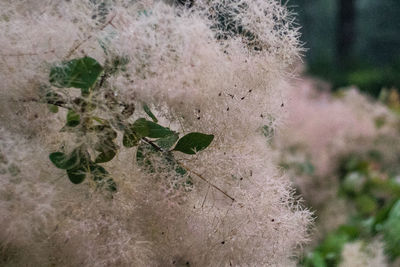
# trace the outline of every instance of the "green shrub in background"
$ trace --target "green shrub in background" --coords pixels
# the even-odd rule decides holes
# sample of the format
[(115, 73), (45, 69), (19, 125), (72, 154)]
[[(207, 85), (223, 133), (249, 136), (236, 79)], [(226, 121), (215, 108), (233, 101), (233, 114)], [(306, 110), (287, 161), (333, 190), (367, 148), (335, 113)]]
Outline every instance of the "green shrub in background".
[(366, 155), (355, 154), (344, 157), (338, 171), (340, 178), (340, 184), (338, 197), (344, 198), (350, 207), (354, 207), (354, 212), (349, 211), (348, 215), (348, 222), (332, 232), (328, 233), (314, 249), (302, 260), (301, 265), (309, 267), (314, 267), (337, 266), (341, 261), (341, 255), (343, 248), (346, 243), (361, 240), (368, 242), (374, 238), (380, 236), (384, 243), (385, 252), (390, 260), (396, 260), (400, 255), (400, 182), (396, 174), (388, 174), (380, 167), (379, 156), (375, 153), (369, 153)]
[(310, 74), (318, 76), (332, 83), (333, 90), (336, 90), (342, 87), (355, 86), (359, 88), (363, 92), (375, 97), (378, 97), (381, 92), (382, 88), (400, 88), (400, 72), (399, 63), (397, 63), (383, 67), (378, 67), (371, 65), (359, 63), (354, 63), (355, 66), (348, 69), (337, 69), (331, 62), (322, 60), (321, 61), (310, 64), (308, 70)]
[(315, 75), (327, 80), (332, 83), (334, 88), (345, 87), (353, 85), (374, 96), (378, 96), (382, 87), (393, 87), (400, 88), (400, 71), (399, 67), (400, 57), (399, 51), (400, 41), (398, 30), (400, 23), (400, 19), (398, 15), (400, 11), (400, 2), (396, 0), (377, 1), (371, 0), (354, 0), (355, 9), (354, 22), (354, 41), (349, 61), (349, 67), (345, 69), (337, 66), (338, 61), (337, 44), (339, 1), (319, 0), (290, 0), (291, 8), (299, 13), (299, 23), (302, 27), (302, 39), (308, 49), (306, 56), (308, 71), (311, 75)]

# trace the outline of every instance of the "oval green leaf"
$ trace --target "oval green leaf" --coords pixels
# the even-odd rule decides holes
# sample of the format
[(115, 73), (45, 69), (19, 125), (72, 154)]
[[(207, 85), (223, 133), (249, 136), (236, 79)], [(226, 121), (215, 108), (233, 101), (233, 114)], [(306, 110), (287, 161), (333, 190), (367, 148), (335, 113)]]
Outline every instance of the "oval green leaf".
[(116, 138), (117, 136), (117, 132), (112, 129), (110, 125), (105, 124), (103, 125), (97, 125), (93, 127), (93, 129), (97, 134), (98, 132), (98, 137), (101, 139), (112, 140)]
[(166, 137), (174, 134), (174, 132), (169, 129), (151, 121), (149, 121), (143, 118), (139, 118), (141, 119), (136, 120), (133, 125), (131, 129), (133, 131), (139, 136), (141, 137), (160, 138)]
[(116, 153), (116, 151), (114, 150), (105, 150), (96, 157), (95, 162), (98, 163), (104, 163), (110, 161), (115, 157)]
[(83, 182), (86, 176), (86, 172), (85, 168), (81, 167), (77, 168), (67, 170), (67, 174), (70, 181), (75, 184), (79, 184)]
[(162, 138), (161, 138), (155, 141), (156, 144), (164, 150), (169, 150), (176, 142), (179, 138), (178, 134), (174, 133), (175, 134)]
[(50, 71), (49, 80), (51, 84), (57, 87), (64, 88), (68, 88), (72, 87), (81, 89), (83, 94), (89, 93), (90, 88), (94, 85), (104, 68), (94, 59), (90, 57), (82, 57), (84, 58), (74, 59), (69, 61), (65, 61), (57, 65), (52, 67)]
[(104, 140), (106, 141), (97, 144), (96, 149), (97, 151), (102, 152), (96, 157), (95, 162), (96, 163), (102, 163), (107, 162), (111, 160), (115, 157), (117, 150), (117, 145), (110, 140)]
[(123, 136), (123, 145), (128, 148), (130, 148), (134, 146), (138, 145), (138, 143), (141, 137), (139, 137), (136, 133), (131, 130), (131, 127), (129, 127), (125, 129)]
[(143, 166), (145, 170), (151, 172), (149, 173), (154, 173), (155, 169), (151, 160), (154, 155), (159, 152), (155, 149), (155, 148), (148, 144), (142, 144), (138, 146), (136, 156), (136, 160), (139, 166)]
[(94, 181), (96, 182), (98, 187), (106, 186), (107, 191), (113, 192), (117, 191), (117, 186), (113, 179), (111, 178), (106, 179), (108, 180), (104, 180), (108, 177), (109, 177), (109, 173), (102, 166), (95, 164), (90, 164), (89, 169)]
[(151, 111), (147, 104), (145, 102), (143, 105), (143, 108), (146, 114), (151, 118), (154, 123), (157, 123), (158, 121), (158, 120), (155, 116)]
[(96, 164), (91, 164), (89, 168), (90, 171), (92, 176), (93, 176), (93, 180), (98, 182), (99, 181), (103, 180), (109, 173), (101, 166)]
[(195, 154), (200, 151), (206, 148), (210, 145), (214, 138), (214, 135), (209, 135), (201, 133), (195, 132), (186, 135), (181, 138), (178, 142), (173, 150), (182, 152), (186, 154)]
[(49, 156), (50, 161), (58, 168), (63, 169), (71, 169), (75, 167), (79, 162), (79, 158), (77, 153), (75, 152), (73, 152), (69, 155), (67, 155), (61, 152), (53, 152), (55, 153), (51, 153)]
[(74, 111), (72, 110), (68, 110), (67, 117), (67, 119), (66, 126), (71, 127), (76, 127), (80, 122), (80, 115)]

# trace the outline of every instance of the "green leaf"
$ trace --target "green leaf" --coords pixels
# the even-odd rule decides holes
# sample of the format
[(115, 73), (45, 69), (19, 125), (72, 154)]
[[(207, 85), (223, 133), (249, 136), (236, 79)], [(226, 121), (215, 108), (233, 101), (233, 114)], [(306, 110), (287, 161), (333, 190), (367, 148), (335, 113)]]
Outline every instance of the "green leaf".
[(112, 178), (108, 178), (105, 182), (104, 180), (109, 176), (109, 174), (102, 166), (95, 164), (90, 164), (89, 169), (94, 181), (96, 182), (98, 186), (103, 186), (105, 185), (107, 190), (113, 192), (117, 191), (117, 186), (113, 179)]
[(130, 129), (134, 132), (135, 132), (139, 139), (143, 137), (145, 137), (149, 135), (149, 128), (147, 122), (147, 120), (143, 118), (139, 118), (141, 119), (137, 119), (133, 124)]
[(389, 215), (391, 210), (396, 202), (393, 199), (392, 201), (383, 207), (378, 210), (376, 216), (375, 214), (374, 222), (373, 228), (377, 231), (382, 227), (382, 225), (387, 219)]
[(123, 145), (128, 148), (130, 148), (134, 146), (138, 145), (138, 143), (141, 137), (137, 135), (134, 131), (131, 130), (131, 127), (129, 127), (125, 129), (123, 136)]
[(90, 160), (90, 157), (86, 150), (84, 151), (82, 146), (75, 148), (68, 156), (64, 153), (60, 152), (55, 152), (50, 154), (49, 157), (51, 161), (57, 168), (69, 170), (70, 169), (74, 169), (82, 167), (85, 167)]
[(210, 145), (214, 138), (214, 135), (210, 135), (194, 132), (186, 135), (181, 138), (178, 142), (173, 150), (182, 152), (186, 154), (195, 154), (200, 151), (206, 148)]
[(187, 173), (186, 169), (185, 169), (179, 165), (174, 156), (172, 152), (165, 152), (163, 154), (166, 166), (168, 166), (168, 168), (175, 171), (177, 175), (183, 176)]
[(80, 122), (80, 115), (74, 111), (72, 110), (68, 110), (67, 117), (67, 119), (66, 126), (71, 127), (76, 127)]
[(383, 239), (385, 243), (385, 249), (389, 256), (393, 260), (400, 256), (400, 200), (397, 201), (392, 208), (389, 214), (388, 219), (384, 222), (382, 231), (383, 233)]
[(83, 182), (86, 176), (86, 169), (83, 167), (78, 167), (80, 168), (76, 168), (67, 170), (67, 173), (68, 177), (72, 183), (77, 184), (79, 184)]
[(176, 142), (179, 138), (178, 134), (174, 133), (175, 134), (162, 138), (161, 138), (155, 141), (156, 144), (160, 147), (165, 150), (169, 150)]
[(151, 121), (149, 121), (143, 118), (140, 118), (133, 123), (131, 130), (135, 132), (138, 136), (143, 137), (157, 138), (161, 138), (172, 135), (175, 133), (169, 129)]
[(348, 236), (349, 240), (353, 240), (359, 237), (360, 233), (360, 230), (358, 226), (354, 225), (342, 225), (335, 231), (339, 234), (343, 234), (347, 236)]
[(57, 113), (59, 110), (58, 106), (51, 104), (46, 105), (48, 106), (49, 111), (53, 113)]
[(96, 181), (100, 181), (104, 179), (109, 173), (101, 166), (96, 164), (90, 164), (89, 169), (93, 177), (93, 180)]
[(90, 89), (95, 83), (102, 72), (103, 68), (96, 60), (90, 57), (82, 57), (84, 58), (75, 59), (68, 61), (63, 62), (51, 68), (50, 73), (49, 80), (51, 84), (57, 87), (64, 88), (71, 88), (69, 87), (79, 88), (82, 90), (82, 94), (88, 94)]
[(148, 144), (142, 144), (138, 146), (136, 156), (136, 160), (138, 164), (138, 165), (143, 167), (148, 171), (152, 173), (156, 172), (152, 163), (151, 159), (158, 151), (150, 145)]
[(107, 162), (111, 160), (115, 157), (116, 153), (116, 150), (105, 150), (97, 156), (95, 160), (96, 163), (103, 163)]
[(303, 265), (303, 266), (308, 267), (325, 267), (327, 266), (325, 262), (324, 258), (321, 254), (321, 253), (317, 251), (314, 251), (308, 255), (307, 256), (304, 264)]
[(108, 190), (111, 192), (116, 192), (117, 190), (117, 186), (113, 179), (112, 178), (108, 178), (110, 179), (107, 179), (106, 183), (107, 189)]
[(115, 157), (117, 150), (117, 145), (110, 140), (103, 140), (105, 141), (101, 142), (96, 145), (96, 150), (100, 152), (102, 152), (96, 157), (95, 162), (96, 163), (102, 163), (107, 162), (111, 160)]
[[(144, 137), (157, 138), (163, 138), (172, 136), (176, 134), (176, 133), (172, 131), (168, 128), (162, 126), (151, 121), (149, 121), (143, 118), (139, 118), (139, 119), (135, 121), (132, 125), (130, 125), (125, 129), (123, 139), (123, 145), (126, 147), (132, 147), (138, 145), (139, 140)], [(172, 142), (173, 137), (170, 139), (166, 139), (160, 142), (165, 146), (169, 146), (167, 145)]]
[(114, 139), (117, 137), (117, 132), (112, 129), (111, 126), (107, 125), (97, 125), (93, 127), (93, 130), (99, 134), (98, 137), (101, 139), (113, 140)]
[(78, 154), (75, 150), (69, 155), (67, 155), (61, 152), (55, 152), (50, 154), (49, 156), (50, 160), (57, 168), (64, 169), (71, 169), (75, 167), (79, 162), (79, 159)]
[(85, 179), (88, 162), (90, 162), (90, 157), (87, 151), (83, 151), (83, 146), (80, 146), (72, 151), (69, 155), (61, 152), (55, 152), (50, 154), (49, 157), (52, 163), (57, 167), (61, 169), (67, 169), (67, 174), (71, 182), (75, 184), (79, 184)]
[(143, 108), (146, 113), (153, 121), (153, 122), (157, 123), (158, 121), (154, 114), (152, 113), (150, 109), (146, 103), (143, 103)]
[(170, 152), (161, 152), (156, 149), (152, 146), (144, 143), (139, 145), (137, 151), (136, 158), (138, 165), (142, 167), (147, 171), (151, 173), (158, 172), (173, 171), (179, 176), (183, 176), (187, 174), (186, 170), (178, 164), (174, 157), (174, 155)]
[(374, 214), (375, 212), (378, 208), (378, 206), (374, 198), (368, 195), (364, 194), (361, 195), (356, 197), (355, 202), (357, 209), (359, 212), (366, 216)]

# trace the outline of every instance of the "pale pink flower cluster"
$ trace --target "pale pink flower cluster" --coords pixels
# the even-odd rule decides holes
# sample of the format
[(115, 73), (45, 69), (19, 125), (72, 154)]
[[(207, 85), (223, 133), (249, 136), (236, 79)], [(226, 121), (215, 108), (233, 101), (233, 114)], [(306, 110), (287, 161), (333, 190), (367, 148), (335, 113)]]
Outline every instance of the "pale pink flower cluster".
[[(167, 1), (61, 1), (1, 1), (0, 6), (0, 114), (4, 152), (17, 165), (21, 164), (18, 182), (8, 172), (1, 174), (2, 189), (0, 204), (0, 245), (7, 253), (0, 260), (7, 264), (44, 266), (292, 266), (298, 249), (307, 241), (311, 215), (294, 197), (288, 177), (282, 175), (273, 160), (272, 152), (260, 128), (273, 121), (273, 127), (282, 124), (291, 65), (298, 57), (301, 50), (298, 39), (298, 32), (287, 9), (276, 0), (258, 1), (198, 1), (189, 9)], [(51, 64), (87, 55), (103, 64), (106, 59), (104, 45), (108, 52), (129, 58), (126, 72), (111, 77), (109, 83), (118, 98), (136, 104), (137, 110), (132, 120), (145, 114), (140, 108), (143, 101), (148, 103), (162, 124), (182, 133), (196, 131), (216, 135), (209, 148), (194, 156), (186, 156), (176, 151), (175, 156), (190, 169), (194, 185), (190, 190), (176, 189), (176, 177), (167, 170), (157, 176), (146, 172), (135, 163), (135, 149), (127, 150), (121, 149), (115, 159), (105, 165), (118, 185), (118, 192), (111, 198), (95, 191), (89, 181), (77, 186), (69, 182), (64, 171), (55, 168), (48, 159), (48, 153), (75, 142), (68, 133), (58, 132), (65, 122), (65, 110), (53, 115), (46, 111), (46, 105), (37, 101), (41, 85), (48, 84), (48, 75)], [(217, 17), (209, 15), (221, 6), (255, 36), (258, 50), (249, 47), (247, 37), (232, 33), (225, 39), (217, 39)], [(235, 202), (199, 178), (198, 173), (232, 197)]]

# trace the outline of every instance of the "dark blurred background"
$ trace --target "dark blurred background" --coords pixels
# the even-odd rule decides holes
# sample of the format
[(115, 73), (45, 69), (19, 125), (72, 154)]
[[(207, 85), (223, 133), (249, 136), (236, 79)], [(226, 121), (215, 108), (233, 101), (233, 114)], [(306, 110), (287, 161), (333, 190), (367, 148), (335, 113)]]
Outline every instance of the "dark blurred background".
[(302, 29), (302, 38), (308, 50), (306, 54), (307, 72), (311, 74), (322, 78), (332, 83), (334, 89), (345, 86), (354, 85), (374, 96), (378, 96), (382, 88), (400, 88), (400, 0), (291, 0), (287, 3), (298, 15), (298, 21)]

